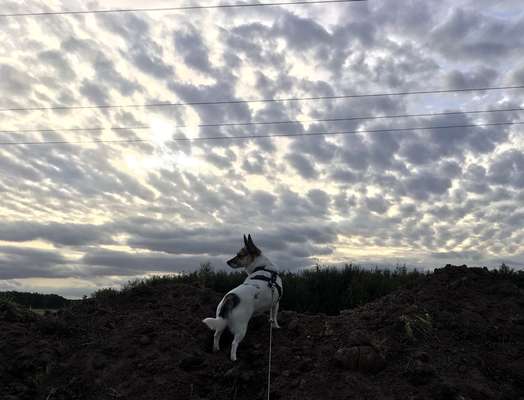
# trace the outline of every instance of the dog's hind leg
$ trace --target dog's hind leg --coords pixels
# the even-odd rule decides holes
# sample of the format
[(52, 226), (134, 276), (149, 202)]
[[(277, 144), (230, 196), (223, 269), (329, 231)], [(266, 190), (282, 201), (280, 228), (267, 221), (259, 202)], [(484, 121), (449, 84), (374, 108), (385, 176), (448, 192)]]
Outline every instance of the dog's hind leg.
[(234, 334), (234, 338), (232, 343), (230, 357), (232, 361), (236, 361), (237, 360), (237, 356), (236, 355), (238, 346), (245, 336), (247, 329), (247, 324), (239, 324), (234, 327), (233, 326), (232, 333)]
[(227, 321), (221, 317), (216, 318), (207, 318), (202, 321), (211, 329), (215, 331), (214, 333), (213, 350), (215, 352), (219, 351), (219, 344), (220, 338), (223, 332), (227, 326)]
[(213, 352), (217, 352), (220, 350), (220, 346), (219, 344), (221, 336), (224, 330), (216, 330), (214, 334), (213, 348)]

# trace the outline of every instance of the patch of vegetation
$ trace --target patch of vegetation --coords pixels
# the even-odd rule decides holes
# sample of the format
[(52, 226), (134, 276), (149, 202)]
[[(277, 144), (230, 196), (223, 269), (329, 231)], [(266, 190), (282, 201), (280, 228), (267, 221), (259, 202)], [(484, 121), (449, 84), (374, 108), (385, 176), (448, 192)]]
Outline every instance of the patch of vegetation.
[[(414, 270), (409, 270), (404, 266), (397, 266), (391, 269), (366, 269), (352, 264), (348, 264), (341, 268), (321, 266), (299, 272), (284, 272), (280, 274), (283, 280), (284, 294), (281, 303), (283, 309), (306, 313), (322, 313), (330, 315), (337, 315), (341, 310), (350, 309), (371, 302), (402, 287), (409, 288), (429, 274)], [(119, 293), (138, 295), (153, 295), (155, 287), (169, 283), (180, 283), (193, 285), (204, 288), (209, 288), (219, 293), (225, 293), (242, 283), (246, 277), (245, 272), (220, 270), (215, 271), (209, 263), (201, 264), (200, 269), (194, 272), (175, 275), (162, 275), (130, 281), (119, 291), (110, 288), (98, 290), (91, 296), (100, 299), (107, 299), (116, 298)], [(524, 272), (512, 270), (503, 264), (500, 268), (489, 272), (495, 276), (501, 276), (508, 279), (520, 287), (524, 287)], [(407, 321), (409, 331), (409, 325), (413, 325), (412, 321)]]
[(97, 299), (105, 300), (106, 299), (111, 299), (115, 298), (119, 295), (119, 291), (113, 288), (104, 288), (96, 291), (91, 294), (91, 297)]
[[(319, 266), (313, 269), (296, 273), (288, 272), (281, 273), (284, 287), (284, 293), (281, 303), (283, 309), (309, 313), (323, 313), (336, 316), (340, 310), (349, 309), (367, 303), (387, 294), (400, 287), (408, 287), (425, 274), (415, 271), (409, 271), (404, 267), (398, 267), (391, 271), (378, 269), (370, 270), (347, 264), (344, 268), (325, 267)], [(207, 262), (198, 271), (179, 275), (166, 275), (130, 281), (122, 288), (121, 293), (131, 293), (135, 295), (149, 295), (154, 293), (155, 286), (167, 283), (184, 283), (212, 289), (220, 293), (225, 293), (243, 282), (247, 275), (243, 272), (216, 271)], [(118, 292), (113, 289), (103, 289), (94, 293), (91, 297), (100, 298), (107, 298), (115, 296)]]
[(524, 270), (516, 271), (504, 263), (502, 263), (498, 269), (492, 271), (493, 274), (503, 277), (509, 280), (513, 283), (520, 288), (524, 288)]
[(44, 309), (58, 309), (67, 306), (70, 302), (70, 300), (55, 294), (45, 294), (25, 292), (10, 291), (6, 292), (0, 292), (0, 299), (7, 299), (20, 305), (31, 308)]
[(12, 297), (3, 294), (0, 298), (0, 320), (4, 320), (13, 322), (17, 322), (32, 321), (36, 316), (27, 308), (16, 303)]
[(349, 309), (375, 300), (401, 287), (410, 286), (424, 274), (415, 270), (409, 271), (404, 267), (397, 267), (393, 271), (377, 269), (370, 270), (349, 264), (342, 268), (324, 267), (318, 266), (312, 270), (307, 270), (300, 273), (287, 273), (283, 274), (285, 293), (281, 303), (284, 308), (300, 312), (323, 313), (334, 315), (344, 309)]
[(420, 314), (408, 315), (403, 315), (399, 318), (403, 325), (405, 335), (410, 341), (414, 341), (418, 338), (422, 338), (427, 339), (431, 334), (433, 328), (433, 324), (431, 316), (427, 313), (418, 313)]

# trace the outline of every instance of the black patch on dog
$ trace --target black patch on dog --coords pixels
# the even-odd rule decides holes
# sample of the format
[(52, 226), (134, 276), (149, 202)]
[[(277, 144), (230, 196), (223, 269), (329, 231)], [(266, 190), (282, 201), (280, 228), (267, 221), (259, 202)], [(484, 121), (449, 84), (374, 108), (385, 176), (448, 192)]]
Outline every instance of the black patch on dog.
[(219, 316), (223, 318), (227, 318), (233, 309), (239, 304), (240, 300), (240, 299), (237, 295), (233, 293), (234, 294), (227, 294), (225, 297), (224, 302), (219, 313)]

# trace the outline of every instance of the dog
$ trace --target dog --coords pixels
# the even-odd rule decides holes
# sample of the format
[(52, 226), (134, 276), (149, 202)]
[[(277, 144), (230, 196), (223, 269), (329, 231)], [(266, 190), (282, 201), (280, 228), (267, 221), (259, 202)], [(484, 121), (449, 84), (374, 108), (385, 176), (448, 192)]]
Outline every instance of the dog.
[(220, 351), (219, 344), (220, 338), (224, 330), (228, 328), (234, 336), (231, 347), (230, 357), (232, 361), (237, 361), (237, 349), (239, 344), (245, 336), (249, 322), (252, 316), (270, 310), (270, 322), (274, 328), (280, 328), (277, 319), (279, 303), (283, 293), (282, 280), (278, 273), (278, 269), (255, 245), (250, 235), (244, 237), (244, 245), (234, 257), (226, 262), (230, 267), (236, 269), (244, 268), (248, 275), (243, 283), (227, 293), (218, 305), (215, 318), (205, 318), (202, 322), (214, 331), (213, 352)]

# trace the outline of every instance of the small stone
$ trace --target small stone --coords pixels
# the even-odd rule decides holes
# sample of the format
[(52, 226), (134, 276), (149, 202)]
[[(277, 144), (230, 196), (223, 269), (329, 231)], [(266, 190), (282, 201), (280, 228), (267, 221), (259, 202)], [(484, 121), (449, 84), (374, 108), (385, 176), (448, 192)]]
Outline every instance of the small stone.
[(430, 382), (431, 382), (436, 375), (436, 371), (434, 367), (430, 364), (424, 363), (419, 360), (415, 360), (410, 366), (406, 372), (407, 377), (410, 383), (417, 386), (428, 384)]
[(288, 325), (288, 329), (292, 331), (296, 331), (298, 328), (298, 321), (297, 319), (293, 319)]
[(100, 357), (95, 357), (92, 362), (93, 368), (97, 370), (101, 370), (102, 369), (106, 366), (106, 362), (104, 358)]
[(180, 368), (186, 371), (191, 371), (200, 369), (204, 367), (205, 367), (205, 359), (199, 356), (193, 355), (195, 356), (188, 356), (182, 359), (179, 365)]
[(252, 381), (254, 377), (254, 372), (250, 371), (244, 371), (240, 373), (239, 378), (241, 381), (246, 382)]
[(431, 387), (432, 399), (435, 400), (441, 400), (458, 399), (458, 389), (450, 383), (446, 382), (438, 382)]
[(302, 372), (308, 372), (314, 369), (314, 365), (312, 360), (309, 358), (304, 358), (304, 359), (299, 365), (298, 369)]
[(430, 357), (428, 353), (421, 351), (415, 353), (414, 358), (421, 361), (425, 363), (427, 363), (430, 361)]
[(358, 363), (358, 350), (355, 346), (351, 348), (341, 348), (336, 351), (333, 358), (336, 365), (343, 369), (357, 369)]
[(240, 373), (239, 369), (235, 366), (227, 370), (223, 375), (224, 378), (235, 378), (239, 377)]
[(386, 363), (382, 355), (377, 352), (372, 346), (354, 346), (347, 348), (341, 348), (336, 351), (333, 357), (336, 366), (343, 369), (356, 370), (363, 372), (374, 373), (378, 372), (384, 368)]
[(151, 343), (151, 341), (150, 337), (146, 335), (142, 335), (139, 340), (139, 343), (142, 345), (147, 345)]

